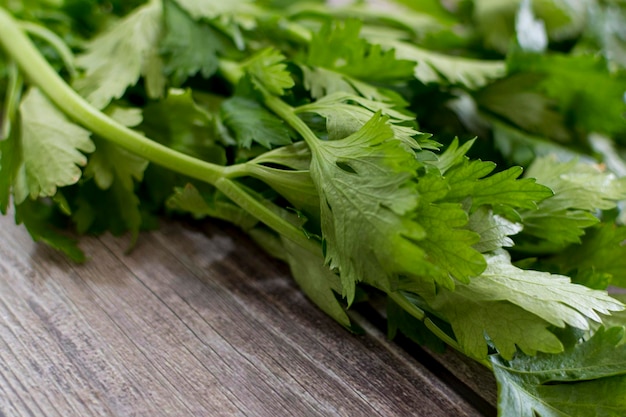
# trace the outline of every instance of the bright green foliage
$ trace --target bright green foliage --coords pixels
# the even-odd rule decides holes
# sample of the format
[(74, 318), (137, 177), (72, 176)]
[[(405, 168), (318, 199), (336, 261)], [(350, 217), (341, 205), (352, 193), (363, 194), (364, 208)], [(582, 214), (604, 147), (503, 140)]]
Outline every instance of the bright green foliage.
[(242, 66), (243, 69), (250, 78), (254, 86), (260, 90), (276, 95), (283, 95), (285, 91), (294, 86), (294, 82), (290, 74), (286, 69), (285, 58), (277, 49), (267, 48), (256, 54), (245, 62)]
[(38, 89), (31, 89), (24, 98), (20, 106), (21, 126), (21, 159), (15, 176), (14, 191), (15, 199), (18, 204), (24, 201), (28, 196), (32, 198), (53, 196), (59, 187), (75, 184), (81, 177), (81, 166), (86, 166), (87, 158), (82, 152), (92, 152), (96, 149), (90, 138), (90, 132), (69, 121)]
[(310, 67), (306, 65), (301, 65), (300, 68), (303, 73), (303, 78), (304, 86), (310, 93), (314, 99), (321, 99), (328, 95), (328, 96), (339, 93), (361, 96), (367, 99), (374, 100), (380, 102), (391, 102), (400, 105), (406, 105), (405, 101), (391, 90), (380, 88), (368, 83), (360, 81), (341, 73), (319, 67)]
[(161, 52), (164, 56), (164, 72), (171, 76), (173, 85), (180, 85), (189, 77), (199, 73), (205, 78), (212, 76), (218, 68), (217, 54), (222, 48), (221, 40), (215, 30), (206, 23), (196, 22), (171, 0), (164, 1), (165, 34), (161, 42)]
[[(617, 2), (553, 0), (394, 1), (383, 11), (365, 1), (330, 9), (323, 1), (175, 0), (93, 2), (30, 1), (0, 4), (0, 213), (14, 213), (31, 235), (80, 262), (85, 256), (61, 228), (81, 233), (128, 233), (137, 240), (140, 230), (158, 226), (155, 215), (181, 214), (230, 222), (249, 234), (265, 251), (287, 263), (302, 292), (343, 327), (352, 325), (345, 309), (358, 302), (376, 302), (386, 295), (389, 336), (401, 332), (418, 343), (441, 349), (445, 343), (494, 369), (500, 386), (500, 416), (624, 416), (624, 297), (606, 295), (625, 286), (626, 115), (623, 34), (624, 8)], [(549, 43), (529, 42), (529, 27), (545, 25)], [(15, 18), (27, 20), (36, 30), (34, 47)]]
[(224, 149), (216, 143), (218, 139), (213, 116), (204, 108), (197, 104), (190, 90), (170, 89), (165, 99), (149, 104), (143, 110), (143, 121), (139, 128), (152, 138), (178, 151), (201, 159), (219, 164), (224, 164), (226, 159)]
[(538, 271), (523, 270), (511, 265), (508, 254), (503, 252), (487, 257), (488, 264), (484, 273), (465, 284), (458, 284), (454, 291), (443, 290), (435, 297), (428, 301), (431, 307), (441, 312), (451, 324), (457, 339), (466, 353), (477, 358), (484, 358), (487, 354), (487, 338), (504, 358), (512, 358), (516, 351), (516, 346), (529, 355), (534, 355), (537, 351), (556, 353), (562, 350), (561, 342), (549, 330), (550, 325), (561, 327), (568, 325), (582, 329), (589, 329), (589, 320), (600, 321), (598, 313), (605, 314), (622, 309), (618, 302), (601, 291), (595, 291), (583, 286), (571, 284), (569, 278)]
[(486, 266), (485, 259), (473, 246), (479, 242), (481, 236), (465, 227), (468, 225), (468, 215), (459, 203), (447, 203), (439, 201), (445, 201), (449, 190), (445, 181), (439, 175), (427, 175), (419, 179), (418, 192), (421, 197), (419, 206), (416, 211), (416, 219), (425, 230), (427, 236), (418, 244), (424, 250), (429, 261), (438, 266), (438, 272), (431, 272), (439, 282), (446, 283), (450, 276), (462, 282), (469, 282), (470, 277), (476, 276), (483, 272)]
[(589, 132), (598, 132), (610, 134), (622, 133), (626, 132), (626, 121), (624, 117), (626, 110), (626, 103), (623, 99), (623, 95), (626, 90), (626, 74), (620, 73), (609, 74), (605, 62), (598, 58), (585, 55), (581, 56), (561, 55), (556, 54), (548, 55), (525, 53), (513, 53), (508, 60), (509, 71), (513, 73), (525, 72), (544, 75), (543, 81), (536, 85), (535, 89), (545, 94), (557, 102), (560, 110), (575, 127), (584, 129)]
[(158, 40), (161, 35), (162, 6), (160, 1), (153, 1), (136, 9), (113, 28), (90, 41), (84, 54), (80, 55), (77, 60), (77, 65), (85, 70), (85, 75), (77, 80), (74, 84), (78, 91), (86, 97), (91, 104), (98, 108), (104, 108), (112, 100), (122, 97), (128, 87), (135, 85), (141, 76), (145, 77), (147, 91), (149, 96), (155, 98), (161, 96), (165, 85), (162, 60), (158, 50)]
[(149, 162), (130, 153), (116, 146), (103, 141), (98, 140), (97, 148), (90, 158), (84, 174), (88, 178), (93, 177), (98, 186), (103, 189), (110, 188), (114, 181), (120, 181), (122, 186), (127, 190), (132, 191), (134, 187), (134, 181), (142, 181), (143, 174)]
[(469, 142), (459, 148), (456, 139), (434, 165), (438, 167), (445, 176), (450, 189), (446, 196), (446, 201), (460, 201), (471, 196), (472, 207), (478, 207), (484, 205), (489, 205), (493, 206), (502, 205), (518, 208), (535, 209), (539, 201), (552, 196), (552, 192), (546, 186), (535, 183), (535, 179), (517, 179), (522, 173), (522, 167), (512, 167), (504, 171), (488, 176), (496, 167), (494, 163), (477, 160), (470, 160), (465, 154), (473, 142)]
[(341, 292), (341, 287), (339, 277), (335, 274), (325, 265), (321, 256), (307, 251), (293, 242), (283, 238), (283, 243), (289, 266), (295, 280), (306, 295), (322, 309), (326, 313), (333, 318), (339, 323), (346, 327), (350, 327), (350, 320), (341, 304), (339, 303), (335, 294)]
[(189, 13), (194, 20), (207, 19), (214, 19), (232, 13), (246, 5), (251, 0), (231, 0), (227, 1), (219, 0), (175, 0), (179, 5), (181, 7)]
[(503, 77), (506, 73), (505, 62), (497, 60), (481, 60), (449, 55), (427, 50), (406, 42), (381, 40), (387, 48), (393, 48), (398, 58), (416, 63), (414, 74), (415, 78), (425, 84), (436, 83), (465, 86), (470, 89), (475, 89), (486, 85), (489, 81)]
[(481, 207), (472, 214), (469, 219), (468, 228), (480, 235), (480, 241), (472, 246), (473, 248), (482, 253), (495, 251), (501, 248), (514, 246), (514, 242), (509, 236), (514, 235), (522, 231), (523, 227), (521, 224), (512, 222), (503, 217), (496, 215), (489, 209), (485, 207)]
[(619, 326), (608, 329), (599, 329), (593, 337), (583, 343), (571, 346), (559, 355), (538, 354), (535, 358), (521, 355), (509, 361), (495, 356), (491, 358), (500, 391), (498, 407), (502, 416), (529, 417), (573, 416), (590, 417), (600, 416), (615, 417), (623, 416), (626, 411), (626, 344), (618, 344), (623, 338), (625, 329)]
[(328, 69), (360, 80), (375, 81), (388, 81), (405, 78), (413, 72), (414, 63), (406, 60), (397, 59), (393, 50), (384, 50), (379, 44), (371, 44), (364, 39), (360, 37), (361, 23), (356, 20), (348, 20), (340, 24), (325, 24), (313, 37), (309, 45), (308, 53), (305, 59), (305, 63), (310, 66)]
[(332, 141), (320, 141), (312, 147), (311, 175), (321, 197), (322, 230), (326, 246), (326, 259), (331, 268), (338, 270), (342, 279), (343, 296), (348, 298), (350, 304), (353, 299), (357, 281), (364, 281), (380, 288), (391, 289), (396, 274), (422, 275), (423, 267), (419, 261), (425, 255), (412, 241), (424, 238), (424, 232), (421, 226), (412, 219), (418, 200), (413, 179), (416, 162), (411, 152), (403, 147), (401, 142), (394, 139), (393, 132), (382, 115), (378, 113), (357, 132), (343, 139)]
[(536, 178), (541, 183), (548, 186), (554, 191), (555, 195), (541, 202), (537, 210), (526, 211), (521, 213), (525, 227), (524, 235), (542, 239), (555, 244), (559, 247), (564, 244), (580, 242), (580, 238), (584, 233), (584, 229), (593, 225), (600, 221), (595, 216), (595, 210), (608, 210), (616, 207), (617, 202), (626, 198), (626, 180), (617, 178), (613, 173), (602, 172), (599, 167), (574, 160), (565, 163), (559, 162), (554, 157), (544, 157), (536, 160), (526, 173), (528, 177)]
[(301, 106), (297, 109), (297, 113), (315, 113), (325, 118), (328, 139), (332, 140), (344, 138), (360, 129), (379, 111), (387, 117), (396, 138), (403, 141), (410, 147), (418, 147), (415, 137), (422, 134), (411, 127), (406, 125), (413, 117), (393, 109), (394, 105), (384, 102), (376, 101), (345, 93), (337, 92), (326, 96), (310, 104)]
[(282, 120), (278, 118), (253, 99), (236, 96), (223, 101), (221, 108), (221, 114), (224, 125), (232, 131), (239, 146), (245, 148), (250, 148), (253, 142), (261, 145), (269, 149), (275, 146), (287, 145), (291, 143), (290, 132)]
[(609, 274), (612, 284), (621, 287), (626, 287), (626, 227), (603, 224), (589, 230), (584, 237), (581, 244), (573, 245), (551, 258), (547, 262), (555, 263), (563, 266), (564, 272), (569, 272), (575, 269), (582, 270), (591, 270), (597, 273)]

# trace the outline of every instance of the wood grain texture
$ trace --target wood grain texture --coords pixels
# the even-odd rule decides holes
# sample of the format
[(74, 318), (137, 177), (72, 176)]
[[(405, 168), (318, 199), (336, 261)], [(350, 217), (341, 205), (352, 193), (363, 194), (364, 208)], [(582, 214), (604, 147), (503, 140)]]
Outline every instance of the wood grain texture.
[(321, 313), (298, 291), (282, 265), (271, 260), (240, 234), (208, 224), (203, 231), (174, 222), (166, 222), (159, 231), (143, 234), (135, 250), (126, 255), (128, 240), (109, 237), (84, 239), (81, 246), (91, 258), (85, 265), (74, 265), (59, 254), (31, 241), (24, 229), (14, 225), (11, 218), (0, 217), (0, 416), (434, 416), (479, 416), (476, 411), (423, 366), (370, 327), (368, 335), (354, 336)]

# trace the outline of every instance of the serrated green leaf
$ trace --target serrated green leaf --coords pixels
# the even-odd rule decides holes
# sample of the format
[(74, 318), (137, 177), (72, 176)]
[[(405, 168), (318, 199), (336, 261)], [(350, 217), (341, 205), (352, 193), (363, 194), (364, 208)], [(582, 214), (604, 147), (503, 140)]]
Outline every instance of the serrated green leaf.
[(164, 56), (164, 70), (166, 74), (171, 76), (174, 85), (179, 86), (189, 77), (199, 73), (205, 78), (212, 76), (218, 68), (218, 54), (222, 48), (221, 41), (216, 31), (209, 24), (194, 21), (189, 15), (179, 8), (173, 0), (164, 1), (164, 36), (160, 42), (161, 52)]
[(278, 50), (271, 48), (267, 48), (254, 55), (243, 63), (242, 68), (246, 74), (248, 74), (254, 86), (262, 91), (265, 90), (271, 94), (281, 96), (289, 89), (294, 86), (294, 82), (289, 71), (286, 70), (285, 57)]
[(96, 139), (96, 150), (90, 157), (84, 173), (85, 178), (91, 178), (93, 177), (98, 187), (105, 190), (110, 188), (114, 181), (119, 181), (121, 186), (128, 191), (133, 191), (135, 186), (135, 181), (141, 182), (143, 178), (143, 174), (148, 165), (148, 161), (129, 152), (107, 141)]
[(309, 91), (314, 99), (320, 99), (325, 96), (337, 93), (343, 93), (351, 95), (360, 96), (370, 100), (387, 103), (393, 103), (399, 106), (406, 106), (406, 101), (398, 94), (388, 89), (379, 87), (369, 83), (360, 81), (354, 78), (336, 71), (327, 69), (320, 67), (314, 67), (302, 64), (300, 67), (303, 73), (303, 77), (304, 87)]
[(549, 323), (516, 305), (503, 301), (480, 301), (475, 299), (476, 293), (458, 284), (453, 292), (443, 292), (434, 306), (451, 324), (455, 335), (465, 354), (478, 359), (486, 359), (488, 352), (488, 341), (493, 344), (500, 354), (506, 358), (512, 358), (518, 348), (525, 353), (533, 355), (538, 351), (553, 353), (561, 352), (563, 347), (558, 338), (548, 330)]
[(399, 41), (380, 41), (387, 48), (394, 49), (398, 59), (402, 59), (416, 64), (413, 75), (416, 79), (425, 84), (434, 83), (438, 84), (463, 86), (470, 89), (475, 89), (485, 86), (491, 81), (506, 76), (506, 66), (504, 61), (495, 60), (489, 61), (449, 55), (427, 50), (410, 43)]
[(363, 81), (389, 81), (407, 79), (411, 77), (413, 73), (414, 63), (410, 61), (396, 58), (394, 50), (385, 50), (379, 45), (370, 43), (366, 40), (360, 37), (362, 23), (355, 19), (349, 19), (342, 22), (328, 23), (323, 25), (314, 35), (309, 44), (309, 49), (304, 61), (308, 66), (320, 67), (335, 71)]
[[(90, 157), (84, 173), (86, 179), (93, 179), (99, 189), (108, 191), (108, 195), (112, 196), (111, 200), (118, 209), (117, 214), (120, 224), (113, 227), (119, 231), (130, 230), (134, 245), (145, 217), (141, 214), (141, 202), (135, 192), (136, 184), (143, 181), (144, 173), (148, 165), (148, 161), (123, 149), (117, 145), (95, 137), (96, 150)], [(116, 121), (129, 127), (136, 126), (142, 122), (141, 110), (132, 108), (121, 108), (117, 106), (111, 106), (105, 111)], [(77, 213), (75, 220), (86, 231), (90, 226), (91, 212), (84, 199), (83, 204), (79, 204), (79, 208), (82, 212)], [(115, 210), (110, 210), (115, 214)]]
[(539, 182), (549, 187), (555, 192), (554, 196), (542, 202), (542, 209), (549, 209), (555, 211), (566, 209), (575, 209), (593, 212), (597, 210), (607, 210), (615, 208), (618, 201), (626, 199), (626, 179), (617, 177), (613, 174), (605, 171), (599, 166), (575, 160), (567, 162), (560, 162), (553, 155), (536, 159), (528, 170), (525, 176), (535, 178)]
[[(527, 172), (526, 176), (535, 178), (541, 183), (551, 188), (555, 194), (540, 203), (537, 210), (529, 210), (521, 213), (525, 227), (523, 235), (538, 238), (557, 245), (553, 250), (558, 249), (569, 243), (579, 243), (585, 229), (595, 224), (599, 221), (595, 216), (597, 210), (608, 210), (616, 207), (618, 201), (626, 199), (626, 179), (620, 179), (611, 173), (603, 172), (599, 167), (574, 160), (567, 162), (559, 162), (553, 155), (536, 159)], [(529, 242), (524, 248), (531, 251), (533, 245)]]
[(148, 96), (152, 98), (159, 98), (163, 93), (165, 82), (165, 78), (162, 72), (163, 65), (158, 52), (158, 42), (162, 32), (162, 3), (158, 1), (152, 1), (134, 10), (112, 28), (90, 41), (85, 52), (77, 57), (76, 62), (77, 66), (85, 70), (85, 75), (75, 81), (74, 86), (91, 104), (100, 109), (105, 107), (111, 100), (121, 98), (128, 87), (135, 85), (141, 76), (145, 77)]
[(605, 314), (623, 309), (623, 305), (603, 292), (571, 283), (569, 278), (538, 271), (523, 270), (511, 265), (509, 255), (503, 252), (487, 257), (488, 266), (484, 273), (471, 280), (469, 284), (458, 284), (453, 291), (442, 289), (438, 295), (426, 300), (434, 309), (442, 313), (451, 324), (457, 339), (466, 353), (477, 358), (486, 358), (488, 339), (504, 358), (511, 359), (516, 351), (516, 346), (528, 355), (534, 355), (537, 351), (555, 353), (562, 351), (563, 347), (560, 341), (549, 329), (551, 325), (562, 327), (568, 325), (583, 329), (589, 329), (589, 320), (601, 322), (598, 313)]
[(14, 187), (15, 202), (20, 205), (28, 196), (32, 198), (53, 196), (59, 187), (75, 184), (81, 178), (82, 172), (80, 167), (85, 166), (88, 158), (80, 151), (88, 153), (95, 150), (94, 144), (90, 138), (90, 132), (69, 121), (65, 115), (59, 110), (37, 89), (33, 88), (25, 96), (20, 106), (21, 124), (21, 160), (16, 175)]
[(626, 410), (626, 345), (620, 343), (624, 334), (624, 327), (615, 327), (607, 330), (599, 329), (591, 339), (567, 348), (564, 352), (556, 355), (539, 354), (535, 357), (520, 355), (510, 361), (494, 356), (491, 359), (500, 391), (498, 406), (503, 416), (529, 417), (574, 416), (606, 416), (616, 417), (623, 416)]
[(421, 275), (424, 266), (418, 261), (424, 257), (424, 252), (411, 241), (424, 238), (424, 232), (421, 226), (412, 220), (412, 213), (418, 202), (413, 180), (416, 163), (413, 153), (406, 149), (401, 141), (395, 140), (393, 132), (382, 115), (377, 114), (355, 134), (336, 141), (319, 141), (312, 149), (311, 175), (321, 197), (322, 232), (326, 243), (326, 260), (331, 267), (339, 271), (342, 282), (342, 295), (352, 302), (357, 281), (364, 281), (383, 289), (390, 289), (397, 273), (406, 272), (411, 275)]
[(482, 207), (471, 214), (467, 227), (471, 230), (480, 235), (480, 241), (472, 246), (474, 249), (482, 253), (488, 252), (492, 252), (505, 247), (510, 247), (514, 245), (514, 241), (509, 237), (518, 233), (524, 228), (521, 224), (512, 222), (498, 215), (494, 215), (492, 211), (486, 207)]
[(418, 243), (424, 250), (430, 262), (437, 265), (443, 275), (437, 280), (444, 283), (446, 278), (449, 275), (462, 282), (469, 282), (470, 278), (479, 275), (485, 270), (486, 264), (484, 257), (473, 247), (480, 241), (480, 235), (466, 228), (468, 224), (468, 215), (459, 203), (439, 203), (434, 201), (442, 199), (447, 195), (448, 188), (445, 179), (438, 176), (426, 176), (420, 178), (418, 184), (418, 195), (420, 195), (420, 204), (416, 211), (416, 219), (426, 232), (424, 239)]
[(423, 135), (407, 124), (414, 120), (413, 116), (396, 111), (393, 104), (371, 100), (361, 97), (341, 92), (337, 92), (326, 96), (312, 103), (301, 106), (296, 109), (296, 113), (315, 113), (325, 118), (329, 139), (332, 140), (344, 138), (356, 132), (361, 128), (379, 111), (390, 119), (388, 120), (396, 138), (404, 142), (411, 147), (420, 147), (415, 137)]
[(471, 198), (473, 208), (477, 208), (483, 205), (489, 205), (494, 206), (503, 205), (515, 208), (536, 208), (538, 202), (552, 195), (552, 191), (544, 185), (537, 184), (534, 178), (518, 179), (524, 169), (520, 167), (513, 167), (489, 176), (496, 167), (495, 163), (478, 160), (470, 160), (465, 154), (474, 142), (469, 142), (460, 147), (456, 138), (443, 155), (433, 165), (437, 166), (443, 173), (450, 188), (445, 200), (459, 202), (466, 198)]
[(257, 143), (269, 149), (275, 146), (287, 145), (291, 143), (290, 131), (282, 120), (274, 115), (255, 100), (243, 97), (234, 96), (226, 100), (222, 103), (221, 110), (222, 120), (224, 124), (233, 132), (239, 146), (245, 148), (250, 148), (253, 142)]

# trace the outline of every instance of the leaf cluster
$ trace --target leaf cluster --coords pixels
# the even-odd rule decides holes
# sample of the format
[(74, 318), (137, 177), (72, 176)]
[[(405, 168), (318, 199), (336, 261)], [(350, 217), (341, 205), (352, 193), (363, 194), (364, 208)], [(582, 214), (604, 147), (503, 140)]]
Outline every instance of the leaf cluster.
[(607, 292), (626, 285), (626, 179), (626, 79), (625, 6), (620, 2), (589, 0), (583, 9), (566, 0), (438, 2), (391, 1), (382, 10), (361, 3), (331, 8), (319, 2), (150, 0), (146, 2), (110, 2), (107, 10), (96, 0), (34, 1), (0, 3), (0, 211), (23, 223), (33, 238), (58, 249), (77, 262), (86, 260), (75, 238), (81, 234), (130, 233), (134, 242), (163, 215), (184, 215), (230, 222), (245, 231), (265, 250), (288, 264), (296, 282), (311, 300), (343, 326), (352, 326), (346, 310), (369, 292), (386, 296), (390, 336), (402, 332), (417, 342), (438, 348), (449, 345), (493, 369), (500, 387), (499, 412), (504, 416), (624, 415), (626, 393), (624, 351), (624, 298)]

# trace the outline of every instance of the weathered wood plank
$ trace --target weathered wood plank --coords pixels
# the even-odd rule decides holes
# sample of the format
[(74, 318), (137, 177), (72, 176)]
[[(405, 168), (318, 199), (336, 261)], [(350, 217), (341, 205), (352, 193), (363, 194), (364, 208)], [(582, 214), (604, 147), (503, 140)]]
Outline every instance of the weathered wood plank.
[(205, 416), (396, 416), (473, 416), (480, 415), (416, 361), (372, 329), (367, 336), (352, 335), (325, 316), (301, 295), (283, 266), (271, 260), (241, 235), (209, 225), (204, 232), (173, 222), (166, 222), (161, 230), (143, 235), (133, 253), (125, 254), (129, 241), (110, 237), (84, 239), (82, 246), (92, 259), (84, 265), (75, 265), (51, 250), (32, 243), (24, 229), (14, 226), (11, 218), (0, 217), (0, 415), (21, 416), (128, 416), (194, 415)]

